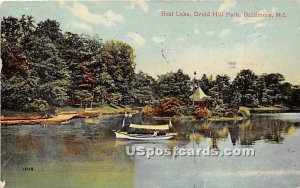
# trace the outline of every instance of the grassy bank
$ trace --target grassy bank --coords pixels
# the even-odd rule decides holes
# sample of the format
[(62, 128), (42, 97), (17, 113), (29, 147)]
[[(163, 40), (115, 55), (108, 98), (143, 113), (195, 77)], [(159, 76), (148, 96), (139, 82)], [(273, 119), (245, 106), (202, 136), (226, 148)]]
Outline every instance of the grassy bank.
[(207, 119), (210, 121), (240, 121), (245, 119), (247, 118), (239, 117), (212, 117)]
[(300, 112), (300, 108), (299, 107), (297, 108), (292, 108), (285, 106), (280, 105), (276, 105), (274, 106), (260, 106), (253, 108), (249, 108), (250, 112), (253, 113), (275, 113), (292, 112)]
[(34, 112), (27, 112), (11, 111), (3, 110), (1, 116), (1, 124), (4, 125), (10, 125), (33, 124), (44, 124), (59, 123), (67, 121), (74, 118), (95, 117), (102, 115), (113, 115), (121, 113), (125, 113), (123, 112), (130, 110), (129, 106), (102, 105), (104, 106), (102, 106), (93, 108), (84, 108), (66, 107), (56, 108), (57, 113), (54, 115), (46, 116), (48, 115), (42, 115), (42, 113)]
[[(130, 106), (126, 106), (108, 105), (104, 105), (102, 106), (101, 106), (93, 108), (85, 108), (66, 106), (68, 107), (56, 107), (58, 114), (76, 113), (79, 113), (91, 111), (96, 111), (100, 112), (105, 115), (106, 114), (114, 114), (118, 113), (125, 112), (126, 109), (131, 108)], [(39, 112), (28, 112), (18, 111), (6, 110), (2, 110), (1, 112), (1, 116), (38, 116), (44, 113)]]
[[(168, 119), (177, 120), (185, 120), (189, 121), (189, 120), (191, 121), (196, 120), (198, 119), (193, 116), (181, 116), (167, 117), (163, 117), (156, 116), (152, 117), (148, 117), (146, 118), (157, 120), (170, 120)], [(245, 119), (247, 118), (239, 117), (211, 117), (206, 119), (209, 121), (240, 121)]]
[(88, 111), (97, 111), (101, 112), (102, 115), (111, 114), (115, 114), (122, 113), (131, 108), (131, 107), (126, 105), (126, 106), (109, 105), (105, 105), (101, 106), (92, 108), (85, 108), (67, 107), (60, 107), (56, 109), (60, 112), (59, 113), (76, 112), (76, 113)]

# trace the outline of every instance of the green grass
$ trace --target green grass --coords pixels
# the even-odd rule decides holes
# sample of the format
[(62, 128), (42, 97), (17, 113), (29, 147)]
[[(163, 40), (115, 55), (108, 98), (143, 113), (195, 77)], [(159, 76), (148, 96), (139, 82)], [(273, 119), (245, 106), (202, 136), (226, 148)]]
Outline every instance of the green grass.
[(259, 110), (263, 111), (267, 111), (265, 110), (270, 111), (282, 110), (286, 110), (290, 109), (288, 107), (276, 105), (277, 106), (260, 106), (256, 108), (252, 108), (252, 110), (261, 111)]
[[(118, 113), (123, 112), (126, 108), (130, 108), (130, 106), (126, 106), (108, 105), (104, 105), (93, 108), (84, 108), (68, 106), (64, 107), (57, 107), (56, 109), (60, 112), (71, 112), (78, 113), (88, 111), (99, 111), (105, 114), (105, 113), (109, 114), (114, 113)], [(26, 116), (41, 115), (41, 113), (37, 112), (30, 112), (18, 111), (6, 110), (2, 110), (1, 113), (2, 116)]]
[(101, 111), (103, 113), (116, 113), (123, 112), (126, 108), (130, 108), (129, 106), (125, 106), (109, 105), (102, 105), (102, 106), (91, 108), (86, 108), (70, 107), (71, 106), (65, 107), (60, 107), (56, 109), (60, 112), (70, 112), (68, 111), (77, 112), (83, 112), (87, 110), (88, 111)]
[(243, 120), (246, 118), (240, 117), (233, 117), (235, 118), (229, 117), (212, 117), (207, 119), (210, 121), (238, 121)]

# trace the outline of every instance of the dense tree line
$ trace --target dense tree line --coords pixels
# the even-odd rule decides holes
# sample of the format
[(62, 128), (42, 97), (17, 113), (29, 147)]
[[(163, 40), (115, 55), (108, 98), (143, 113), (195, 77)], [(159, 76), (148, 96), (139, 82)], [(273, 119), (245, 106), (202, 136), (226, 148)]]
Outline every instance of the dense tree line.
[(232, 106), (242, 106), (255, 107), (259, 105), (266, 106), (275, 105), (300, 106), (300, 90), (299, 86), (294, 86), (288, 82), (285, 82), (285, 79), (283, 75), (279, 73), (272, 73), (268, 74), (256, 75), (252, 70), (246, 69), (239, 72), (232, 82), (230, 82), (230, 78), (226, 75), (217, 75), (214, 80), (211, 75), (209, 79), (205, 73), (200, 80), (197, 80), (203, 91), (217, 100), (221, 100), (221, 103), (226, 103)]
[[(40, 111), (52, 107), (69, 105), (86, 106), (92, 106), (104, 104), (146, 104), (161, 98), (168, 98), (175, 97), (189, 104), (192, 91), (193, 80), (181, 70), (160, 75), (156, 79), (143, 72), (135, 73), (135, 58), (134, 49), (125, 42), (114, 40), (104, 41), (96, 36), (80, 35), (69, 32), (62, 32), (59, 23), (54, 20), (47, 20), (36, 23), (32, 16), (22, 16), (21, 18), (5, 17), (1, 20), (1, 53), (3, 65), (1, 75), (1, 99), (2, 109)], [(215, 99), (226, 103), (249, 106), (282, 104), (299, 105), (300, 98), (299, 90), (284, 80), (283, 74), (273, 74), (255, 75), (251, 70), (242, 70), (231, 83), (227, 75), (217, 75), (215, 80), (205, 75), (197, 81), (206, 94), (210, 95)]]
[(125, 104), (132, 103), (134, 99), (134, 85), (135, 77), (139, 77), (139, 74), (135, 75), (135, 58), (133, 48), (127, 44), (120, 41), (112, 40), (104, 42), (99, 38), (86, 35), (80, 35), (69, 32), (62, 33), (59, 23), (54, 20), (47, 20), (36, 23), (32, 16), (22, 16), (20, 19), (12, 17), (3, 18), (1, 22), (1, 42), (2, 46), (1, 50), (3, 65), (1, 77), (2, 81), (2, 109), (39, 110), (48, 106), (63, 106), (67, 104), (77, 104), (82, 106), (88, 103), (92, 106), (92, 102), (101, 103), (108, 103)]

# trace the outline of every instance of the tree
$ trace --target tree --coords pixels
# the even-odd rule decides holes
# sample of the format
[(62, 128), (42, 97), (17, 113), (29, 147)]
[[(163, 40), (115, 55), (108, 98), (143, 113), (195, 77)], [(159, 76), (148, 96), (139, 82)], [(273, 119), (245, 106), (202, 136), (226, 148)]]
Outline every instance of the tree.
[(288, 83), (289, 82), (285, 82), (279, 85), (280, 97), (282, 98), (278, 98), (278, 102), (281, 102), (283, 104), (287, 104), (287, 105), (291, 103), (291, 98), (293, 91), (292, 86), (293, 88), (292, 84)]
[(155, 88), (156, 95), (160, 98), (168, 98), (173, 97), (177, 98), (186, 102), (187, 102), (191, 99), (189, 98), (192, 94), (191, 85), (191, 80), (189, 76), (189, 75), (183, 73), (183, 72), (180, 68), (176, 73), (170, 72), (169, 73), (158, 76), (158, 80), (156, 85)]
[(263, 105), (265, 105), (270, 104), (271, 100), (270, 96), (268, 96), (268, 91), (266, 86), (265, 77), (266, 76), (262, 75), (258, 77), (257, 84), (257, 91), (258, 97), (257, 95), (260, 104)]
[(157, 110), (158, 108), (158, 114), (163, 116), (167, 115), (168, 116), (172, 116), (177, 114), (177, 112), (178, 108), (184, 104), (184, 102), (176, 98), (164, 98), (159, 100), (159, 104)]
[(7, 77), (5, 78), (10, 78), (17, 74), (23, 77), (29, 76), (27, 75), (30, 74), (29, 70), (28, 59), (26, 55), (26, 50), (25, 45), (27, 41), (27, 37), (31, 34), (33, 29), (34, 29), (32, 17), (27, 17), (23, 16), (20, 20), (16, 18), (11, 17), (5, 18), (5, 16), (1, 22), (1, 56), (3, 63), (2, 73)]
[(154, 90), (153, 88), (155, 84), (155, 82), (154, 78), (140, 71), (139, 73), (135, 75), (134, 84), (133, 95), (136, 103), (143, 104), (149, 103), (155, 99), (154, 94)]
[(238, 73), (233, 82), (232, 85), (233, 92), (238, 92), (242, 95), (241, 100), (242, 105), (247, 106), (256, 106), (258, 105), (257, 92), (256, 93), (257, 85), (257, 78), (258, 78), (251, 70), (247, 69), (248, 70), (242, 70)]
[(296, 106), (300, 107), (300, 86), (294, 86), (293, 91), (292, 89), (291, 100), (290, 106)]
[(225, 103), (229, 103), (231, 98), (231, 88), (230, 77), (226, 75), (218, 75), (216, 76), (215, 87), (217, 88), (217, 92), (219, 92), (220, 97)]
[(46, 21), (42, 21), (38, 23), (34, 33), (35, 35), (36, 36), (40, 38), (43, 37), (49, 38), (53, 43), (58, 44), (62, 42), (63, 36), (61, 32), (60, 25), (57, 21), (48, 19)]
[(39, 97), (45, 100), (52, 105), (59, 106), (63, 106), (66, 101), (68, 97), (67, 93), (69, 88), (70, 82), (70, 72), (65, 61), (59, 56), (59, 51), (49, 38), (45, 37), (32, 37), (31, 41), (29, 45), (29, 56), (30, 65), (32, 72), (31, 77), (38, 80), (38, 90), (40, 95)]
[(3, 18), (1, 22), (1, 56), (3, 64), (1, 75), (1, 83), (2, 87), (1, 92), (1, 103), (3, 109), (24, 110), (31, 110), (31, 104), (32, 100), (36, 94), (35, 88), (36, 84), (35, 80), (29, 78), (31, 72), (25, 46), (24, 47), (26, 37), (28, 36), (34, 27), (32, 23), (33, 22), (32, 17), (28, 17), (22, 16), (21, 19), (11, 17)]
[(200, 86), (204, 93), (208, 94), (209, 95), (210, 95), (209, 91), (212, 87), (213, 89), (214, 83), (212, 76), (209, 77), (211, 78), (207, 78), (207, 75), (205, 74), (204, 73), (202, 77), (199, 81)]
[(134, 72), (136, 64), (135, 63), (135, 59), (134, 50), (132, 47), (125, 43), (115, 40), (110, 40), (105, 43), (105, 51), (106, 53), (104, 57), (104, 62), (106, 63), (108, 72), (112, 77), (115, 82), (116, 87), (116, 91), (117, 93), (121, 93), (122, 97), (121, 103), (125, 104), (129, 104), (133, 102), (133, 90), (134, 78), (135, 74)]
[(282, 97), (280, 91), (279, 87), (282, 81), (286, 80), (285, 79), (283, 75), (279, 73), (270, 73), (272, 74), (268, 74), (264, 75), (266, 86), (268, 90), (268, 94), (270, 97), (273, 105), (280, 102)]

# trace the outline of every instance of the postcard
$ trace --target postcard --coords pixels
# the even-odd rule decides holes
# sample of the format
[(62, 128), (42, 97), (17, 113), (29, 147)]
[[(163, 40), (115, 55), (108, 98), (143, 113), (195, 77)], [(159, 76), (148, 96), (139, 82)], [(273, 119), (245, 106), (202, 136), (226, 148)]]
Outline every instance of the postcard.
[(41, 187), (154, 188), (277, 187), (300, 188), (300, 60), (300, 0), (274, 1), (207, 0), (181, 1), (162, 0), (158, 1), (139, 0), (127, 1), (1, 1), (1, 161), (0, 188)]

